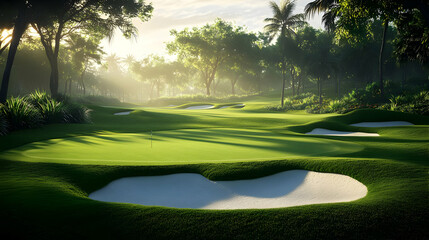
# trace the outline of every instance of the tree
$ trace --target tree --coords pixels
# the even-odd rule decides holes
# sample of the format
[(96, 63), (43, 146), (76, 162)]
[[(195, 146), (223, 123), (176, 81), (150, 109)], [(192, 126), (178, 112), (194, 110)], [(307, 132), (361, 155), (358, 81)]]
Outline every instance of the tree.
[(151, 5), (145, 5), (144, 1), (125, 0), (121, 1), (113, 0), (65, 0), (60, 2), (50, 18), (38, 19), (31, 24), (40, 36), (41, 41), (45, 49), (51, 68), (50, 84), (51, 94), (55, 97), (58, 93), (58, 81), (59, 77), (58, 66), (58, 57), (61, 41), (74, 32), (82, 31), (86, 34), (91, 35), (94, 33), (101, 33), (107, 36), (112, 36), (114, 28), (119, 28), (126, 37), (130, 37), (137, 32), (132, 23), (132, 19), (138, 17), (143, 21), (147, 20), (152, 10)]
[(260, 48), (256, 43), (257, 39), (256, 35), (243, 32), (234, 37), (233, 42), (230, 43), (233, 50), (228, 57), (221, 66), (219, 73), (230, 81), (231, 87), (231, 91), (232, 95), (235, 95), (235, 87), (240, 77), (251, 73), (252, 69), (260, 59), (259, 54)]
[(324, 32), (318, 32), (316, 35), (316, 40), (309, 50), (309, 56), (308, 68), (309, 72), (316, 80), (318, 91), (319, 99), (319, 103), (321, 106), (323, 101), (322, 96), (322, 85), (324, 81), (331, 77), (333, 71), (336, 66), (336, 63), (333, 57), (332, 50), (332, 44), (333, 38), (331, 34)]
[(87, 94), (84, 81), (84, 76), (87, 70), (91, 65), (93, 63), (101, 64), (101, 55), (104, 54), (103, 50), (99, 46), (102, 39), (102, 35), (84, 36), (77, 34), (71, 34), (67, 40), (68, 44), (66, 48), (71, 54), (71, 59), (75, 70), (80, 73), (79, 81), (81, 85), (83, 91), (83, 95)]
[(272, 10), (274, 16), (271, 18), (266, 18), (265, 20), (268, 24), (264, 26), (265, 31), (269, 34), (271, 41), (278, 35), (278, 43), (281, 48), (282, 57), (282, 61), (280, 65), (282, 74), (282, 82), (281, 103), (282, 108), (284, 104), (284, 93), (286, 78), (286, 57), (285, 46), (287, 39), (295, 35), (295, 30), (296, 28), (304, 25), (305, 23), (303, 14), (299, 14), (293, 15), (293, 11), (295, 7), (294, 1), (288, 0), (282, 0), (278, 6), (274, 1), (270, 2), (270, 6)]
[(154, 91), (156, 87), (157, 98), (159, 98), (161, 94), (161, 89), (168, 79), (173, 78), (174, 71), (170, 63), (166, 62), (164, 58), (156, 55), (151, 55), (139, 62), (135, 62), (132, 66), (132, 71), (141, 77), (142, 81), (148, 82), (150, 85), (150, 99), (153, 99), (154, 95)]
[(322, 17), (322, 23), (324, 23), (325, 29), (326, 29), (331, 32), (335, 29), (335, 21), (339, 15), (340, 14), (339, 9), (339, 0), (315, 0), (312, 2), (308, 3), (305, 7), (305, 13), (306, 17), (314, 16), (315, 12), (319, 13), (324, 12), (323, 16)]
[(30, 23), (37, 19), (41, 20), (47, 18), (51, 15), (51, 11), (57, 6), (57, 1), (29, 0), (18, 0), (14, 1), (0, 1), (0, 8), (2, 11), (0, 15), (0, 29), (8, 29), (13, 28), (6, 65), (3, 74), (0, 92), (0, 103), (4, 103), (7, 98), (10, 76), (15, 56), (22, 36)]
[[(365, 37), (371, 34), (368, 27), (372, 23), (378, 21), (383, 22), (383, 30), (379, 55), (379, 82), (381, 93), (384, 93), (383, 71), (384, 59), (384, 54), (386, 42), (388, 26), (392, 22), (402, 27), (401, 32), (408, 32), (416, 30), (421, 33), (416, 40), (415, 34), (400, 34), (399, 37), (403, 40), (398, 42), (404, 45), (397, 45), (397, 53), (406, 53), (400, 49), (409, 49), (414, 52), (410, 55), (417, 55), (421, 60), (420, 56), (424, 56), (428, 54), (427, 48), (423, 46), (428, 46), (426, 42), (429, 31), (427, 27), (429, 24), (429, 2), (422, 0), (408, 1), (410, 0), (389, 0), (371, 1), (349, 0), (339, 1), (339, 11), (341, 15), (338, 21), (339, 28), (337, 32), (341, 37), (352, 38), (360, 35)], [(422, 19), (413, 22), (415, 24), (406, 24), (410, 21), (416, 20), (408, 17), (412, 13), (420, 12), (415, 17)], [(416, 43), (422, 47), (412, 47)]]
[(180, 32), (173, 30), (171, 31), (171, 35), (175, 37), (174, 41), (167, 44), (167, 48), (170, 54), (177, 54), (179, 61), (183, 62), (188, 67), (192, 67), (196, 69), (200, 72), (207, 95), (211, 94), (210, 89), (213, 82), (219, 66), (234, 52), (235, 47), (236, 38), (244, 34), (244, 30), (240, 27), (236, 27), (231, 24), (220, 19), (218, 19), (212, 24), (207, 24), (204, 26), (199, 28), (195, 27), (191, 30), (187, 29), (187, 28)]

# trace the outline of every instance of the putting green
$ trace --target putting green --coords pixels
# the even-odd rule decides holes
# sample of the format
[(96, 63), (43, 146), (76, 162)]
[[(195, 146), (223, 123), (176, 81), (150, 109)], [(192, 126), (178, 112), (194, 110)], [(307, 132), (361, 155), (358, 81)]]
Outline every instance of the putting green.
[(174, 164), (212, 162), (223, 162), (268, 160), (294, 157), (325, 156), (330, 156), (359, 151), (364, 148), (359, 144), (333, 140), (303, 136), (277, 134), (270, 131), (234, 129), (191, 129), (185, 130), (159, 131), (153, 132), (152, 143), (150, 133), (112, 133), (64, 138), (30, 143), (3, 153), (0, 156), (20, 161), (86, 164), (127, 165)]

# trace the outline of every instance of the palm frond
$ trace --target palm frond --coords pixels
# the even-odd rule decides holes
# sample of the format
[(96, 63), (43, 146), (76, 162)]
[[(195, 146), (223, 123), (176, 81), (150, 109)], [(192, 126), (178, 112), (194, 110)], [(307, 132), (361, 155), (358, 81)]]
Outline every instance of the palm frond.
[(311, 2), (306, 5), (304, 10), (305, 12), (306, 17), (313, 16), (317, 13), (327, 11), (333, 6), (338, 4), (338, 0), (316, 0), (312, 2)]

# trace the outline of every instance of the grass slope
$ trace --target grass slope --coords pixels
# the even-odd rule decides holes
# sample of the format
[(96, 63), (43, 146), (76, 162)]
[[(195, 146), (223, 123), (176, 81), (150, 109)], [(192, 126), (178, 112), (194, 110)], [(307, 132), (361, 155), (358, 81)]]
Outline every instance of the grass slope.
[[(328, 114), (321, 115), (272, 113), (267, 112), (261, 107), (267, 99), (259, 98), (245, 103), (246, 107), (242, 109), (223, 110), (139, 109), (126, 116), (113, 116), (118, 109), (93, 107), (93, 124), (52, 125), (37, 129), (14, 132), (0, 139), (0, 216), (5, 221), (0, 226), (0, 235), (16, 238), (37, 239), (170, 239), (174, 238), (193, 239), (306, 239), (429, 239), (427, 216), (429, 212), (428, 167), (429, 118), (406, 114), (363, 110), (344, 115)], [(87, 197), (89, 193), (120, 177), (148, 175), (159, 175), (185, 172), (201, 174), (209, 179), (218, 180), (246, 179), (264, 176), (291, 169), (298, 169), (345, 174), (365, 184), (369, 191), (365, 198), (348, 203), (323, 204), (263, 210), (237, 210), (227, 211), (178, 209), (92, 201)], [(135, 149), (131, 144), (137, 144), (150, 130), (164, 133), (156, 144), (165, 144), (180, 132), (186, 139), (173, 139), (190, 150), (195, 142), (204, 139), (205, 148), (213, 151), (227, 147), (238, 148), (233, 156), (263, 154), (261, 149), (253, 149), (253, 145), (264, 144), (272, 145), (270, 153), (282, 153), (283, 138), (293, 144), (306, 141), (317, 144), (306, 152), (307, 147), (295, 150), (293, 145), (285, 152), (297, 151), (288, 156), (276, 155), (272, 161), (256, 161), (224, 163), (203, 163), (204, 153), (197, 154), (189, 164), (173, 162), (168, 166), (160, 166), (171, 153), (161, 153), (166, 156), (147, 166), (106, 166), (102, 160), (95, 165), (77, 165), (75, 160), (52, 164), (46, 158), (48, 153), (57, 158), (65, 154), (86, 154), (82, 149), (86, 146), (97, 155), (93, 145), (83, 142), (73, 141), (68, 153), (65, 145), (51, 145), (56, 141), (67, 139), (94, 141), (112, 156), (121, 154), (111, 149), (117, 146), (117, 139), (124, 140), (121, 147)], [(354, 130), (378, 132), (381, 137), (336, 137), (308, 136), (301, 134), (315, 127), (322, 127), (334, 130)], [(421, 125), (413, 126), (367, 129), (348, 126), (351, 122), (405, 120)], [(311, 156), (310, 152), (316, 153), (318, 148), (336, 145), (359, 146), (358, 150)], [(37, 163), (21, 155), (28, 146), (33, 146), (32, 150), (44, 150)], [(230, 143), (238, 143), (249, 146), (235, 146)], [(16, 151), (13, 157), (4, 153)], [(115, 137), (114, 141), (99, 136)], [(36, 144), (42, 144), (43, 148), (35, 149)], [(166, 151), (170, 147), (166, 145), (162, 148)]]

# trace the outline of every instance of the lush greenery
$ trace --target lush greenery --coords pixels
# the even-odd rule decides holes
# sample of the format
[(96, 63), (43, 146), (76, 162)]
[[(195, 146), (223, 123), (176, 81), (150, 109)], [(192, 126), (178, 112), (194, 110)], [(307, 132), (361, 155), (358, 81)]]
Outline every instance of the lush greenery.
[[(244, 102), (246, 107), (239, 109), (186, 110), (171, 108), (154, 108), (136, 111), (127, 116), (114, 116), (115, 112), (126, 111), (118, 108), (93, 107), (93, 124), (48, 125), (42, 128), (14, 132), (0, 138), (1, 146), (0, 217), (10, 219), (0, 226), (4, 235), (13, 234), (17, 237), (74, 239), (78, 237), (105, 238), (156, 238), (160, 239), (185, 238), (223, 239), (230, 238), (242, 239), (257, 238), (283, 239), (287, 236), (294, 239), (327, 238), (339, 238), (358, 239), (362, 238), (415, 239), (427, 238), (427, 200), (428, 196), (427, 183), (427, 131), (429, 119), (422, 116), (378, 110), (361, 110), (342, 115), (333, 114), (277, 113), (267, 113), (263, 106), (277, 102), (277, 97), (256, 96)], [(115, 179), (128, 176), (157, 175), (187, 172), (198, 173), (212, 180), (241, 179), (260, 177), (291, 169), (301, 169), (344, 174), (352, 177), (367, 185), (369, 192), (365, 198), (347, 203), (321, 204), (288, 208), (221, 211), (182, 209), (101, 202), (88, 199), (88, 194)], [(273, 158), (277, 160), (244, 162), (236, 159), (229, 163), (202, 163), (198, 156), (189, 164), (175, 161), (179, 155), (173, 148), (162, 153), (174, 161), (166, 162), (164, 157), (147, 166), (111, 166), (122, 163), (99, 160), (98, 165), (88, 165), (85, 149), (89, 146), (91, 151), (117, 143), (124, 147), (136, 140), (144, 142), (135, 151), (148, 142), (149, 130), (154, 130), (154, 139), (165, 140), (168, 134), (183, 132), (185, 139), (177, 139), (185, 147), (204, 145), (211, 141), (229, 140), (233, 143), (244, 143), (255, 137), (269, 139), (274, 136), (291, 140), (290, 152), (299, 141), (314, 141), (321, 145), (317, 149), (305, 147), (305, 153)], [(310, 136), (302, 134), (316, 127), (347, 131), (365, 131), (378, 132), (381, 137), (336, 137)], [(353, 127), (347, 124), (363, 121), (395, 121), (410, 121), (418, 126), (412, 126), (370, 129)], [(66, 146), (61, 146), (61, 154), (50, 159), (47, 153), (56, 151), (52, 144), (66, 139), (79, 148), (73, 157), (81, 160), (60, 160)], [(358, 145), (362, 150), (319, 156), (303, 156), (338, 142), (351, 146)], [(19, 155), (14, 149), (23, 146), (39, 151), (45, 149), (44, 157), (31, 159)], [(160, 147), (165, 141), (154, 141), (154, 148)], [(131, 150), (122, 152), (121, 157), (128, 157)], [(225, 156), (231, 153), (219, 151), (216, 155)], [(235, 131), (252, 133), (234, 135)], [(257, 153), (257, 149), (252, 149), (252, 154)], [(32, 157), (36, 153), (26, 152)], [(70, 164), (79, 162), (87, 165)], [(185, 145), (186, 140), (193, 143)], [(209, 134), (201, 138), (202, 133)]]
[(71, 102), (66, 98), (62, 101), (57, 101), (45, 92), (36, 91), (24, 97), (9, 98), (4, 104), (0, 104), (0, 117), (1, 119), (0, 134), (6, 134), (7, 131), (29, 128), (33, 128), (41, 126), (42, 124), (61, 123), (85, 123), (90, 122), (90, 110), (82, 105)]
[[(429, 239), (428, 175), (429, 109), (429, 5), (423, 0), (407, 1), (315, 0), (307, 5), (304, 14), (294, 12), (295, 2), (290, 0), (269, 3), (272, 13), (265, 18), (266, 25), (263, 32), (249, 32), (245, 27), (220, 19), (199, 27), (171, 30), (172, 41), (165, 45), (171, 57), (151, 55), (138, 59), (106, 54), (99, 44), (119, 29), (127, 39), (136, 33), (135, 19), (149, 20), (153, 6), (142, 0), (75, 0), (59, 1), (17, 0), (0, 2), (0, 66), (3, 75), (0, 92), (0, 200), (1, 236), (13, 239), (306, 239)], [(356, 201), (272, 209), (254, 209), (225, 211), (184, 209), (95, 201), (87, 197), (90, 193), (121, 177), (162, 175), (177, 173), (198, 173), (211, 180), (231, 180), (255, 178), (293, 169), (343, 174), (354, 178), (367, 186), (368, 195)], [(360, 137), (305, 135), (317, 127), (339, 131), (379, 133), (379, 137)], [(415, 125), (373, 128), (350, 126), (353, 122), (407, 121)], [(324, 30), (311, 28), (304, 20), (316, 12), (323, 13)], [(185, 108), (204, 104), (214, 105), (211, 109), (193, 110)], [(124, 102), (143, 103), (145, 107)], [(126, 111), (131, 114), (114, 115)]]
[[(30, 34), (22, 34), (10, 76), (9, 95), (16, 96), (27, 94), (36, 89), (53, 90), (71, 96), (98, 96), (116, 98), (123, 102), (142, 103), (149, 100), (207, 94), (219, 99), (231, 95), (252, 95), (277, 90), (281, 99), (312, 91), (319, 96), (319, 102), (324, 103), (323, 96), (340, 98), (355, 89), (364, 88), (367, 84), (378, 82), (382, 94), (388, 99), (390, 92), (384, 92), (384, 84), (389, 83), (406, 87), (427, 89), (428, 64), (426, 48), (427, 28), (425, 24), (425, 16), (419, 6), (412, 6), (402, 1), (388, 6), (389, 1), (383, 1), (379, 4), (358, 5), (357, 1), (316, 0), (307, 6), (307, 17), (318, 11), (323, 12), (327, 30), (316, 30), (305, 23), (304, 15), (293, 13), (294, 1), (271, 2), (269, 6), (272, 10), (272, 16), (267, 16), (264, 32), (250, 32), (244, 27), (219, 19), (200, 27), (170, 32), (175, 39), (166, 45), (168, 51), (178, 57), (169, 61), (165, 56), (152, 55), (139, 59), (129, 56), (122, 58), (115, 55), (106, 55), (100, 45), (103, 38), (114, 28), (119, 27), (127, 37), (135, 31), (128, 18), (139, 13), (144, 21), (150, 16), (151, 6), (138, 2), (138, 13), (134, 11), (124, 15), (121, 22), (115, 21), (122, 13), (106, 7), (112, 18), (110, 22), (93, 29), (99, 22), (100, 11), (93, 15), (94, 8), (82, 9), (83, 15), (63, 22), (66, 33), (60, 40), (61, 46), (55, 53), (56, 44), (46, 42), (57, 38), (52, 35), (60, 31), (56, 14), (50, 21), (38, 23), (44, 18), (34, 20), (30, 27), (38, 30), (40, 38)], [(0, 57), (0, 68), (8, 68), (9, 49), (6, 37), (0, 43), (3, 53)], [(2, 37), (6, 35), (16, 19), (12, 17), (2, 30)], [(106, 1), (107, 6), (118, 4), (132, 5), (131, 1)], [(69, 6), (65, 14), (80, 6), (78, 1), (73, 1), (76, 5)], [(74, 26), (81, 19), (92, 18), (83, 25)], [(291, 88), (289, 95), (284, 95), (283, 90)], [(279, 100), (280, 106), (285, 101)], [(18, 12), (10, 11), (12, 15)]]
[(340, 98), (334, 99), (325, 97), (321, 103), (317, 95), (310, 93), (306, 93), (285, 99), (284, 106), (266, 106), (269, 111), (275, 111), (305, 110), (310, 113), (330, 113), (334, 112), (339, 113), (346, 113), (358, 109), (363, 109), (367, 108), (371, 109), (381, 109), (395, 111), (412, 113), (424, 115), (429, 115), (429, 90), (409, 90), (405, 92), (400, 92), (397, 88), (389, 86), (385, 89), (389, 94), (381, 95), (379, 87), (376, 83), (372, 83), (361, 89), (356, 89)]

